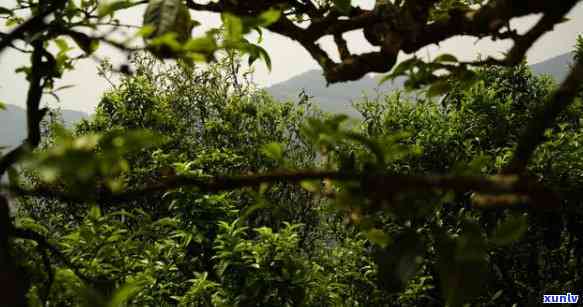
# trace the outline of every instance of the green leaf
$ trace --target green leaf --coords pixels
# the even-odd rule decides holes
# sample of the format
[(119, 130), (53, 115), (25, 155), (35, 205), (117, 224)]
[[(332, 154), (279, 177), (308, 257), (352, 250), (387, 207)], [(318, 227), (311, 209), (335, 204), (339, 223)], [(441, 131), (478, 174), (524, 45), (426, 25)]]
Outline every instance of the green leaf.
[(510, 244), (520, 239), (526, 232), (528, 228), (528, 219), (526, 215), (510, 215), (505, 220), (498, 224), (491, 239), (491, 242), (497, 245), (501, 245), (502, 246)]
[(400, 291), (406, 286), (410, 279), (414, 277), (418, 272), (421, 262), (424, 249), (424, 241), (419, 235), (413, 231), (408, 231), (398, 234), (392, 243), (390, 239), (385, 238), (377, 231), (372, 233), (374, 239), (380, 239), (381, 242), (386, 243), (387, 248), (379, 248), (373, 252), (373, 258), (378, 267), (378, 271), (379, 285), (386, 291), (393, 293)]
[(392, 241), (391, 237), (381, 230), (376, 228), (369, 230), (366, 235), (367, 239), (372, 242), (384, 248), (387, 246), (392, 243)]
[(404, 61), (400, 63), (393, 69), (391, 73), (382, 78), (379, 83), (381, 84), (389, 80), (391, 80), (401, 75), (404, 75), (406, 71), (408, 71), (411, 69), (421, 61), (416, 56), (412, 58)]
[(455, 237), (448, 234), (437, 235), (438, 267), (442, 291), (448, 306), (462, 306), (468, 301), (477, 297), (484, 289), (484, 285), (488, 272), (487, 252), (486, 245), (479, 226), (475, 221), (465, 220), (459, 236)]
[(2, 101), (0, 101), (0, 110), (5, 110), (6, 108), (6, 103)]
[(267, 144), (262, 147), (261, 152), (267, 157), (277, 161), (281, 161), (283, 158), (283, 145), (279, 143), (273, 142), (268, 144)]
[(94, 205), (90, 209), (88, 215), (91, 219), (99, 219), (102, 215), (101, 211), (99, 207)]
[(218, 47), (216, 40), (211, 36), (202, 36), (204, 37), (193, 38), (189, 40), (185, 43), (184, 48), (187, 51), (199, 53), (209, 55), (216, 51)]
[(316, 193), (320, 191), (321, 189), (321, 181), (319, 180), (304, 180), (300, 182), (300, 186), (307, 191), (314, 193)]
[(430, 97), (440, 96), (445, 94), (449, 91), (451, 90), (452, 84), (453, 83), (446, 79), (441, 79), (437, 81), (432, 83), (428, 89), (426, 93), (427, 96)]
[(457, 62), (458, 60), (454, 55), (450, 54), (442, 54), (440, 55), (434, 59), (434, 62)]
[(242, 39), (243, 35), (243, 24), (242, 19), (237, 16), (227, 12), (224, 12), (221, 16), (225, 29), (225, 36), (226, 40), (232, 43), (238, 42)]
[(101, 18), (109, 15), (113, 15), (116, 11), (128, 8), (137, 5), (131, 1), (125, 0), (117, 0), (115, 1), (108, 1), (100, 4), (98, 8), (98, 16)]
[(152, 39), (158, 37), (166, 37), (161, 41), (157, 41), (158, 44), (149, 49), (152, 53), (161, 58), (177, 58), (177, 53), (174, 44), (169, 44), (173, 47), (169, 49), (167, 45), (170, 36), (179, 44), (185, 43), (191, 37), (191, 33), (194, 23), (191, 18), (190, 13), (183, 0), (150, 0), (146, 9), (143, 19), (143, 26), (151, 26), (155, 30), (149, 35), (143, 38), (149, 43), (148, 39)]
[(145, 285), (145, 281), (132, 281), (134, 282), (129, 282), (125, 284), (121, 287), (116, 290), (113, 295), (108, 305), (110, 307), (121, 307), (126, 306), (126, 303), (143, 289)]
[(20, 177), (17, 171), (14, 167), (9, 167), (7, 171), (8, 175), (9, 183), (11, 186), (19, 186), (20, 182)]
[(31, 230), (42, 235), (46, 235), (50, 232), (49, 231), (46, 227), (38, 223), (34, 220), (31, 218), (25, 217), (21, 217), (23, 218), (17, 218), (16, 223), (19, 227), (26, 229)]
[(343, 14), (349, 14), (351, 9), (351, 0), (333, 0), (334, 6), (337, 10)]
[(0, 7), (0, 15), (10, 15), (10, 16), (14, 15), (13, 11), (5, 7)]
[(60, 53), (64, 53), (70, 50), (72, 48), (70, 48), (65, 40), (58, 38), (60, 39), (55, 39), (55, 44), (56, 44), (58, 48)]
[(88, 55), (92, 54), (98, 49), (99, 45), (99, 41), (96, 39), (94, 39), (83, 33), (77, 32), (75, 32), (70, 34), (71, 37), (79, 47), (80, 48)]
[(271, 71), (272, 67), (272, 65), (271, 60), (267, 51), (260, 46), (254, 44), (248, 43), (242, 48), (245, 52), (249, 54), (249, 63), (250, 67), (257, 59), (263, 59), (269, 71)]
[(136, 33), (135, 35), (137, 36), (144, 37), (148, 37), (152, 36), (156, 29), (154, 26), (150, 25), (145, 25), (141, 27), (140, 28)]
[(258, 15), (258, 19), (261, 26), (266, 27), (278, 21), (281, 16), (281, 11), (276, 9), (270, 9)]
[(258, 197), (256, 203), (248, 207), (243, 210), (242, 211), (240, 215), (240, 220), (245, 220), (254, 212), (261, 209), (265, 208), (269, 206), (269, 203), (262, 197)]

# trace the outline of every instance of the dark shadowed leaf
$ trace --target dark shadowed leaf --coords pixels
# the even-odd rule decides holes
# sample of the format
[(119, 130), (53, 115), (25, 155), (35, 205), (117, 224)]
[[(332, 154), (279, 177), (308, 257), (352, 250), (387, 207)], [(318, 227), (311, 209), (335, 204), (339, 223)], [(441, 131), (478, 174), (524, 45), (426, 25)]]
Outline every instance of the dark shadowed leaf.
[(13, 11), (5, 7), (0, 7), (0, 15), (13, 15)]
[(450, 54), (442, 54), (440, 55), (434, 59), (434, 62), (455, 62), (459, 61), (457, 59), (454, 55)]
[[(190, 38), (193, 25), (189, 11), (183, 1), (179, 0), (151, 0), (148, 4), (143, 19), (143, 26), (150, 26), (154, 28), (153, 33), (145, 37), (147, 44), (149, 38), (162, 37), (173, 37), (178, 44), (182, 44)], [(150, 50), (157, 56), (163, 58), (172, 58), (177, 56), (175, 48), (168, 49), (168, 44), (162, 42)]]
[(488, 270), (488, 264), (486, 258), (486, 245), (478, 225), (472, 221), (464, 221), (461, 234), (455, 237), (445, 234), (440, 236), (437, 243), (438, 249), (438, 268), (442, 286), (442, 291), (448, 306), (463, 306), (464, 303), (480, 294), (483, 289), (483, 285), (486, 281)]
[[(422, 237), (414, 231), (408, 231), (397, 235), (392, 243), (389, 237), (383, 239), (388, 245), (384, 248), (379, 248), (373, 253), (373, 257), (378, 266), (378, 272), (379, 284), (383, 287), (385, 291), (391, 292), (396, 292), (401, 290), (407, 285), (408, 281), (418, 273), (425, 247)], [(378, 231), (373, 235), (378, 237)]]
[(430, 97), (440, 96), (445, 94), (449, 91), (451, 90), (452, 82), (446, 79), (441, 79), (431, 84), (428, 90), (427, 91), (427, 96)]
[(348, 14), (350, 12), (351, 6), (351, 0), (333, 0), (335, 7), (338, 11), (344, 14)]
[(510, 215), (505, 220), (498, 224), (493, 235), (490, 239), (492, 243), (499, 245), (507, 245), (517, 241), (523, 236), (526, 232), (528, 228), (528, 217), (525, 215)]

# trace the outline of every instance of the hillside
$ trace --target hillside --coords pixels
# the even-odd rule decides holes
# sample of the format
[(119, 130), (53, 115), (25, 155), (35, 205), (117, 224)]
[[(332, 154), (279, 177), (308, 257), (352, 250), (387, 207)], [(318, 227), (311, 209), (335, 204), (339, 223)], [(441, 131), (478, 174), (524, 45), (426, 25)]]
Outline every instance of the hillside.
[(530, 66), (533, 72), (537, 74), (547, 74), (553, 77), (556, 82), (560, 82), (564, 80), (569, 70), (569, 66), (572, 62), (573, 54), (569, 52), (546, 60), (542, 62), (537, 63)]
[[(0, 121), (1, 125), (0, 134), (0, 146), (6, 146), (11, 147), (20, 144), (26, 137), (26, 112), (24, 108), (13, 105), (6, 105), (6, 109), (1, 111), (0, 112)], [(70, 125), (84, 118), (88, 117), (87, 113), (73, 110), (62, 110), (63, 119), (66, 125)]]
[(385, 92), (402, 87), (403, 79), (397, 79), (393, 83), (387, 82), (379, 87), (377, 78), (367, 76), (357, 81), (348, 82), (327, 86), (321, 70), (310, 70), (283, 82), (279, 83), (267, 88), (265, 90), (278, 100), (297, 100), (298, 96), (303, 88), (307, 95), (312, 96), (314, 100), (324, 111), (345, 113), (352, 115), (356, 115), (356, 111), (351, 107), (351, 101), (359, 99), (365, 95), (371, 97), (377, 96), (377, 92)]
[[(311, 70), (294, 77), (286, 81), (268, 87), (265, 90), (275, 98), (281, 100), (297, 100), (300, 93), (303, 89), (307, 95), (312, 96), (314, 101), (325, 111), (337, 113), (343, 113), (355, 116), (358, 113), (351, 107), (351, 101), (360, 99), (365, 95), (371, 97), (377, 96), (377, 92), (386, 92), (395, 89), (401, 88), (403, 84), (403, 79), (397, 79), (392, 83), (388, 82), (379, 87), (378, 80), (372, 77), (365, 77), (360, 80), (327, 86), (321, 70)], [(559, 83), (566, 77), (573, 54), (569, 52), (532, 65), (530, 66), (535, 74), (547, 74), (554, 78)]]
[[(360, 99), (364, 96), (374, 97), (380, 92), (385, 92), (402, 87), (403, 79), (398, 79), (393, 82), (388, 82), (379, 87), (377, 79), (369, 76), (357, 81), (335, 84), (327, 87), (326, 82), (320, 70), (310, 70), (283, 82), (274, 85), (265, 89), (275, 98), (281, 100), (297, 100), (302, 88), (325, 111), (337, 113), (343, 113), (354, 116), (358, 115), (351, 105), (351, 101)], [(25, 110), (21, 107), (13, 105), (6, 105), (6, 110), (0, 111), (0, 122), (2, 126), (0, 133), (0, 146), (14, 146), (20, 143), (25, 137), (26, 119)], [(572, 57), (572, 53), (566, 53), (532, 65), (530, 66), (535, 74), (547, 74), (551, 76), (559, 83), (563, 80), (568, 72)], [(89, 116), (85, 112), (71, 110), (62, 110), (63, 118), (67, 126)]]

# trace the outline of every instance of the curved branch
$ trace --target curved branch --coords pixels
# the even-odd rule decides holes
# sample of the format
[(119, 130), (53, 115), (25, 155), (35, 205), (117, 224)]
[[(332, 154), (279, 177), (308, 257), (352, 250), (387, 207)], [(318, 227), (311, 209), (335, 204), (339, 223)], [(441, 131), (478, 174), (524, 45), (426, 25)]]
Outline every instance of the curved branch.
[[(387, 173), (367, 173), (309, 170), (298, 170), (300, 171), (276, 172), (263, 174), (239, 176), (221, 176), (210, 178), (186, 176), (178, 176), (166, 179), (158, 184), (117, 194), (107, 190), (99, 191), (96, 201), (104, 203), (122, 202), (137, 199), (144, 196), (182, 188), (196, 188), (200, 191), (210, 193), (258, 186), (264, 183), (296, 183), (306, 180), (331, 180), (359, 182), (364, 193), (381, 197), (409, 191), (424, 191), (437, 189), (459, 191), (472, 191), (490, 193), (511, 193), (534, 197), (544, 197), (548, 199), (557, 199), (555, 193), (529, 178), (513, 176), (492, 176), (488, 177), (474, 176), (440, 176), (406, 175)], [(19, 196), (25, 196), (55, 198), (72, 202), (80, 202), (87, 201), (87, 198), (81, 198), (48, 188), (27, 189), (13, 186), (5, 186), (4, 188)], [(545, 206), (552, 207), (558, 203), (549, 203)]]
[[(452, 37), (460, 35), (469, 35), (477, 37), (491, 37), (505, 36), (499, 32), (511, 19), (532, 14), (543, 13), (545, 17), (524, 36), (511, 36), (515, 44), (506, 60), (496, 62), (505, 65), (514, 65), (521, 60), (526, 52), (539, 37), (551, 30), (580, 0), (565, 0), (558, 3), (546, 0), (517, 1), (513, 0), (492, 0), (478, 9), (450, 9), (448, 18), (428, 22), (429, 10), (436, 5), (437, 0), (408, 0), (400, 7), (394, 7), (394, 12), (386, 16), (381, 11), (352, 8), (346, 19), (334, 10), (322, 11), (316, 10), (296, 1), (291, 2), (292, 7), (309, 12), (311, 23), (304, 29), (284, 16), (268, 27), (269, 30), (297, 41), (305, 48), (324, 70), (324, 74), (328, 83), (334, 83), (359, 79), (369, 72), (381, 73), (390, 71), (394, 66), (398, 52), (413, 53), (430, 44), (435, 44)], [(339, 38), (344, 33), (355, 30), (378, 31), (374, 29), (382, 29), (380, 35), (386, 38), (379, 51), (347, 56), (347, 48), (342, 40), (335, 39), (338, 49), (342, 51), (341, 62), (335, 63), (316, 43), (320, 38), (329, 35)], [(209, 11), (218, 13), (228, 11), (242, 15), (258, 14), (271, 6), (281, 3), (281, 1), (255, 1), (251, 3), (236, 4), (226, 1), (213, 2), (206, 4), (201, 4), (188, 0), (187, 4), (191, 9)], [(380, 24), (391, 25), (387, 27), (376, 27)]]
[(578, 60), (564, 82), (560, 86), (552, 95), (547, 103), (537, 111), (534, 118), (527, 124), (520, 138), (516, 149), (510, 163), (502, 171), (503, 174), (520, 173), (524, 171), (529, 161), (537, 147), (544, 141), (544, 133), (546, 129), (551, 128), (560, 114), (572, 103), (583, 83), (583, 58)]

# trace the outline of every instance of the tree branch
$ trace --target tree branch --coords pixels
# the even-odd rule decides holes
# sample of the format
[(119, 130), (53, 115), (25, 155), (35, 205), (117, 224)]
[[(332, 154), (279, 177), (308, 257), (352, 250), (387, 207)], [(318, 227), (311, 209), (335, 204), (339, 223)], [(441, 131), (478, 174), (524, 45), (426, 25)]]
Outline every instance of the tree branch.
[(566, 79), (552, 95), (547, 104), (540, 108), (532, 119), (525, 128), (520, 138), (516, 149), (510, 163), (502, 171), (503, 175), (513, 173), (517, 174), (523, 172), (537, 147), (544, 141), (544, 134), (545, 130), (551, 128), (557, 118), (570, 104), (576, 96), (583, 82), (583, 59), (578, 59), (576, 63), (569, 74)]
[[(206, 178), (187, 176), (178, 176), (167, 179), (158, 184), (117, 194), (107, 190), (99, 191), (98, 195), (94, 198), (87, 194), (83, 198), (45, 187), (30, 189), (20, 187), (8, 186), (2, 187), (19, 196), (26, 196), (52, 198), (73, 202), (82, 202), (95, 199), (99, 202), (108, 203), (130, 201), (144, 196), (181, 188), (197, 188), (200, 192), (212, 193), (249, 187), (256, 187), (263, 183), (296, 183), (306, 180), (320, 180), (327, 179), (331, 180), (359, 182), (364, 193), (385, 196), (408, 191), (420, 191), (437, 189), (459, 191), (471, 191), (491, 193), (514, 193), (528, 196), (543, 195), (548, 199), (556, 199), (555, 193), (529, 178), (513, 176), (493, 176), (489, 177), (471, 176), (439, 176), (405, 175), (386, 173), (378, 173), (374, 174), (366, 173), (307, 170), (303, 171), (278, 172), (263, 174), (240, 176), (221, 176), (210, 178)], [(547, 207), (553, 207), (557, 203), (548, 203)]]
[(40, 102), (43, 91), (43, 85), (42, 83), (45, 73), (43, 66), (42, 58), (45, 51), (42, 40), (33, 42), (33, 52), (31, 58), (32, 65), (30, 75), (29, 87), (27, 95), (27, 138), (23, 143), (0, 158), (0, 179), (8, 168), (18, 161), (22, 155), (33, 148), (37, 147), (41, 139), (40, 123), (48, 109), (39, 110)]
[[(495, 38), (510, 19), (543, 12), (544, 18), (524, 36), (512, 36), (516, 43), (505, 61), (496, 61), (497, 64), (514, 65), (521, 60), (526, 52), (538, 38), (552, 29), (580, 0), (563, 0), (560, 4), (545, 0), (518, 1), (514, 0), (492, 0), (478, 9), (450, 9), (448, 18), (434, 21), (429, 21), (429, 10), (436, 5), (437, 0), (409, 0), (401, 7), (394, 6), (391, 15), (377, 10), (364, 10), (357, 7), (351, 9), (347, 19), (334, 10), (316, 10), (296, 1), (291, 3), (292, 7), (309, 13), (311, 21), (307, 28), (303, 28), (291, 21), (284, 15), (275, 23), (269, 26), (269, 30), (299, 42), (322, 67), (328, 84), (359, 79), (369, 72), (381, 73), (391, 71), (396, 61), (398, 52), (413, 53), (428, 45), (437, 43), (458, 35), (469, 35), (479, 37), (491, 36)], [(381, 50), (358, 55), (346, 55), (347, 46), (339, 39), (343, 33), (360, 29), (370, 32), (381, 29), (379, 34), (384, 38), (382, 44), (372, 44), (381, 46)], [(245, 16), (257, 14), (271, 6), (281, 3), (281, 1), (255, 1), (251, 3), (233, 4), (228, 1), (223, 1), (200, 4), (190, 0), (186, 3), (192, 10), (202, 10), (220, 13), (226, 11)], [(339, 63), (334, 62), (316, 43), (321, 37), (332, 35), (342, 55)]]
[(34, 33), (41, 32), (45, 30), (44, 25), (44, 19), (51, 14), (64, 6), (67, 0), (53, 0), (48, 8), (39, 14), (32, 17), (17, 27), (5, 36), (0, 41), (0, 54), (6, 48), (12, 45), (13, 41), (23, 38), (26, 33), (30, 32)]

